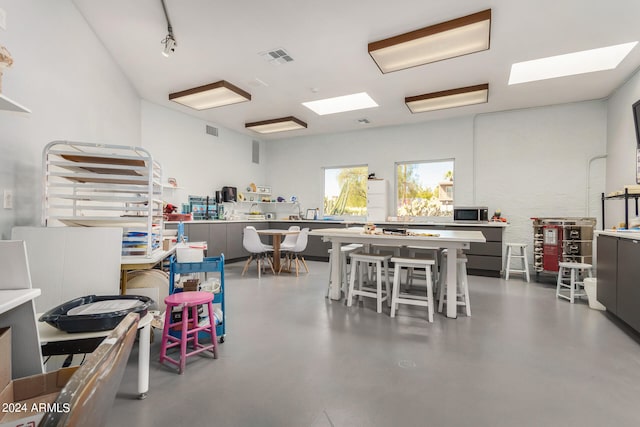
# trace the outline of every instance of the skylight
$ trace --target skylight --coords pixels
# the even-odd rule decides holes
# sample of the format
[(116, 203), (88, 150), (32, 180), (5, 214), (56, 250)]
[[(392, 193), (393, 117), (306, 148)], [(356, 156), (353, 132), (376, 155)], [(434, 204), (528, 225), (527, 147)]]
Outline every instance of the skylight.
[(635, 46), (638, 42), (633, 42), (606, 47), (588, 50), (550, 57), (527, 61), (513, 64), (511, 70), (509, 81), (509, 85), (593, 72), (613, 69), (617, 67)]
[(375, 107), (379, 105), (365, 92), (319, 100), (301, 103), (306, 107), (310, 109), (319, 115), (324, 115), (363, 109)]

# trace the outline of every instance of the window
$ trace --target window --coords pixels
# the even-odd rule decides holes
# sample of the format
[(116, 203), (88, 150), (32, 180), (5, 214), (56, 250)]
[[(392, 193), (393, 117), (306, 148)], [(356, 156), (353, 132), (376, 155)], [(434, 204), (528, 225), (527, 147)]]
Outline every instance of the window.
[(399, 217), (406, 216), (415, 217), (422, 216), (441, 217), (452, 216), (454, 199), (453, 195), (454, 175), (454, 159), (419, 162), (408, 162), (396, 163), (397, 214)]
[(324, 209), (323, 211), (325, 215), (345, 216), (366, 216), (367, 186), (368, 166), (351, 166), (353, 167), (331, 168), (324, 168), (325, 179), (324, 190)]

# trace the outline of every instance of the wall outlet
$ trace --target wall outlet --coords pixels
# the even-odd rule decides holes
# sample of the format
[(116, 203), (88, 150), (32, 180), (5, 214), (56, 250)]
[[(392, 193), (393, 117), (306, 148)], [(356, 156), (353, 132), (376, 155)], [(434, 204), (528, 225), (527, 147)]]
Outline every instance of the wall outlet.
[(4, 190), (3, 199), (3, 208), (6, 209), (13, 209), (13, 191), (11, 190), (6, 189)]
[(0, 9), (0, 29), (5, 30), (6, 30), (6, 21), (7, 15), (5, 10), (1, 8)]

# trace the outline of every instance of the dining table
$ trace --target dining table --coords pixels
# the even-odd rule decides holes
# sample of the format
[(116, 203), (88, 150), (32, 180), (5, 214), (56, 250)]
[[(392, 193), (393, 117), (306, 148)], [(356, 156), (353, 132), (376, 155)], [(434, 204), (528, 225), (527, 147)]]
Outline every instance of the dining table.
[(289, 235), (296, 235), (301, 232), (298, 230), (276, 229), (263, 229), (261, 230), (256, 230), (259, 235), (272, 236), (273, 256), (273, 266), (275, 271), (278, 272), (281, 270), (281, 264), (280, 260), (281, 258), (280, 251), (281, 241), (284, 236)]
[(442, 267), (447, 269), (447, 288), (446, 297), (447, 307), (446, 316), (450, 318), (457, 318), (456, 290), (457, 278), (457, 250), (469, 249), (471, 243), (485, 243), (486, 239), (481, 231), (407, 229), (401, 233), (386, 233), (382, 230), (375, 230), (371, 233), (366, 232), (361, 228), (327, 228), (314, 230), (308, 233), (312, 236), (320, 236), (322, 240), (333, 244), (330, 259), (331, 264), (330, 295), (331, 300), (341, 300), (340, 255), (340, 247), (344, 244), (352, 244), (356, 243), (375, 246), (398, 246), (436, 249), (448, 249), (447, 265)]

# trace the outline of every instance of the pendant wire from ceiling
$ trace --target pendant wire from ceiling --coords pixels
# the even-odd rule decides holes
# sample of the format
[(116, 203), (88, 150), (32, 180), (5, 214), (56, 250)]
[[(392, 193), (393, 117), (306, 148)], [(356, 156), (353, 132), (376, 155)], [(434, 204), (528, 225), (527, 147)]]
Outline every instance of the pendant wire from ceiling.
[(171, 53), (175, 52), (175, 49), (177, 45), (170, 20), (168, 12), (166, 7), (165, 0), (161, 0), (161, 2), (166, 20), (167, 24), (167, 31), (168, 31), (167, 35), (161, 42), (164, 47), (162, 53), (165, 57), (169, 57)]

